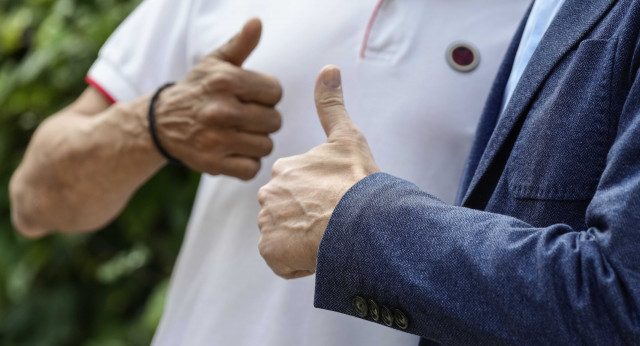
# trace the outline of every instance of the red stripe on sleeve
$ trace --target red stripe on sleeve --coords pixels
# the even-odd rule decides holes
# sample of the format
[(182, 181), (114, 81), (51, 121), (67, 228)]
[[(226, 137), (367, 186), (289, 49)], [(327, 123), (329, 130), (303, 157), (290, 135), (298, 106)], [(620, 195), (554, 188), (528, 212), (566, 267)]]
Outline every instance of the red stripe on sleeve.
[(111, 104), (115, 104), (116, 102), (115, 98), (108, 92), (97, 82), (89, 76), (87, 75), (85, 78), (86, 83), (91, 86), (92, 86), (98, 90)]

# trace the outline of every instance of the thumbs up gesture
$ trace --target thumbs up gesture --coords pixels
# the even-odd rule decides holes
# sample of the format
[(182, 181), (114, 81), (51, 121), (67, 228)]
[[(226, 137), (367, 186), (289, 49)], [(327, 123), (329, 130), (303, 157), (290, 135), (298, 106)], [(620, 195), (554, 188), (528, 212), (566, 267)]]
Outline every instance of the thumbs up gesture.
[(318, 116), (327, 136), (327, 142), (316, 147), (302, 155), (280, 159), (273, 165), (271, 181), (259, 190), (258, 197), (262, 209), (258, 216), (258, 224), (261, 231), (259, 250), (266, 262), (277, 275), (290, 279), (314, 274), (319, 245), (334, 209), (342, 197), (355, 183), (369, 175), (379, 171), (364, 136), (351, 120), (344, 106), (339, 68), (327, 65), (320, 73), (316, 82), (315, 99)]
[(258, 44), (261, 34), (261, 22), (255, 18), (246, 23), (241, 32), (224, 45), (211, 53), (199, 62), (182, 81), (162, 92), (154, 107), (158, 140), (168, 153), (193, 169), (210, 174), (223, 174), (249, 180), (257, 173), (260, 167), (260, 158), (269, 154), (274, 146), (268, 135), (281, 127), (281, 117), (278, 111), (274, 108), (281, 98), (282, 92), (280, 84), (274, 77), (242, 69), (242, 64)]

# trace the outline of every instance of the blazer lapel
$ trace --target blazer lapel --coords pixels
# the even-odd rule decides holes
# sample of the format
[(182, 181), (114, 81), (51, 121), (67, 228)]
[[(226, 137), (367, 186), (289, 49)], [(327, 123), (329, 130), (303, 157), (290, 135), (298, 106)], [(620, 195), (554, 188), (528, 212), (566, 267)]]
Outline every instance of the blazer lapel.
[[(514, 144), (527, 113), (538, 92), (553, 69), (570, 50), (576, 47), (579, 43), (601, 19), (616, 0), (566, 0), (562, 7), (546, 32), (528, 64), (492, 134), (462, 201), (462, 205), (478, 209), (484, 209), (492, 194), (501, 176)], [(499, 112), (500, 107), (494, 107)]]
[(477, 169), (481, 158), (485, 150), (493, 132), (502, 106), (506, 84), (510, 75), (515, 57), (524, 29), (526, 22), (531, 10), (531, 6), (529, 6), (509, 46), (501, 64), (484, 107), (482, 113), (464, 169), (456, 199), (455, 205), (461, 205), (462, 201), (465, 196), (472, 178)]

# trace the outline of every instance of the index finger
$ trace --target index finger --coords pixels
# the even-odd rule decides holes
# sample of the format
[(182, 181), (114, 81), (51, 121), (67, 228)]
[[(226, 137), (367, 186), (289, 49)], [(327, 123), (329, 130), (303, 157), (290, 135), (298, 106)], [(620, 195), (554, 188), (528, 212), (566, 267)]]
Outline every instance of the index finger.
[(237, 74), (238, 82), (235, 89), (235, 94), (241, 101), (249, 103), (256, 103), (267, 106), (274, 106), (282, 99), (282, 88), (279, 81), (273, 76), (252, 71), (246, 70), (238, 70)]

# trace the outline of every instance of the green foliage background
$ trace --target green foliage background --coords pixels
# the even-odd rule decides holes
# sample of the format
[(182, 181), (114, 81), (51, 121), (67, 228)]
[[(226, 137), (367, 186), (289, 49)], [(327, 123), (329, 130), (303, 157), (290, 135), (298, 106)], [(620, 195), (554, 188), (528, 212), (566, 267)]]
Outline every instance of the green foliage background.
[(165, 168), (138, 192), (122, 215), (104, 230), (90, 235), (50, 236), (38, 241), (27, 240), (16, 234), (10, 222), (10, 207), (8, 197), (8, 180), (20, 161), (33, 130), (43, 119), (71, 102), (85, 87), (84, 76), (97, 55), (98, 49), (116, 27), (137, 4), (140, 0), (0, 0), (0, 345), (144, 345), (149, 343), (161, 315), (169, 275), (179, 249), (199, 175), (179, 168)]

